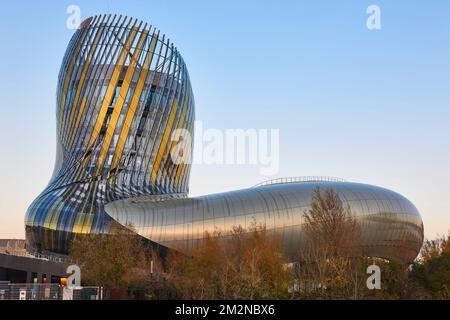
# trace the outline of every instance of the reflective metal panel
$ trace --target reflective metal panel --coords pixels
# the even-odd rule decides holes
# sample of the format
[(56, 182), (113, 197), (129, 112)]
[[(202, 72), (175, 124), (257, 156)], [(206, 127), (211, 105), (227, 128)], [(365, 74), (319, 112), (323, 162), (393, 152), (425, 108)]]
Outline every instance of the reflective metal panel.
[[(253, 221), (265, 225), (270, 234), (276, 234), (282, 238), (286, 252), (290, 259), (295, 260), (304, 245), (303, 214), (309, 209), (314, 189), (318, 187), (322, 189), (331, 188), (336, 191), (345, 204), (349, 205), (353, 213), (357, 218), (362, 231), (361, 247), (366, 255), (392, 259), (402, 262), (409, 262), (415, 259), (421, 247), (423, 239), (423, 227), (421, 218), (417, 210), (411, 202), (399, 194), (389, 190), (371, 185), (346, 182), (295, 182), (281, 184), (263, 185), (248, 189), (199, 197), (165, 201), (156, 203), (145, 197), (115, 201), (105, 206), (106, 212), (114, 219), (123, 225), (132, 224), (141, 236), (168, 247), (190, 251), (204, 236), (205, 231), (211, 233), (218, 229), (227, 234), (237, 224), (247, 229)], [(223, 205), (230, 202), (232, 206)]]

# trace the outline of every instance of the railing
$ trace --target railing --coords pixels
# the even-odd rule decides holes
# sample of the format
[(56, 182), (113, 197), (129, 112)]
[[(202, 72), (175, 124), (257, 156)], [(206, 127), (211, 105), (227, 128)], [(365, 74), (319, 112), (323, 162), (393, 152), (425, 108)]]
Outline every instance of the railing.
[(11, 255), (15, 256), (28, 257), (33, 258), (34, 256), (25, 250), (11, 250), (11, 248), (7, 248), (3, 247), (4, 248), (0, 248), (0, 253), (3, 254)]
[(135, 197), (130, 199), (131, 203), (151, 202), (163, 202), (168, 200), (179, 199), (183, 199), (187, 197), (187, 193), (169, 193), (169, 194), (149, 195), (144, 195)]
[(63, 256), (48, 254), (36, 252), (28, 252), (29, 256), (33, 257), (34, 258), (48, 261), (52, 262), (61, 263), (75, 263), (75, 261), (69, 257), (67, 256)]
[(39, 284), (27, 283), (21, 284), (4, 282), (0, 281), (0, 300), (103, 300), (103, 290), (99, 287), (81, 287), (74, 289), (69, 289), (68, 287), (57, 284)]
[(0, 301), (3, 300), (146, 300), (154, 298), (155, 293), (157, 297), (159, 291), (158, 286), (143, 288), (145, 287), (136, 287), (112, 289), (107, 289), (103, 287), (93, 286), (86, 286), (71, 288), (55, 283), (47, 283), (43, 284), (33, 283), (11, 283), (7, 281), (0, 281)]
[(10, 247), (0, 247), (0, 253), (9, 255), (30, 258), (43, 260), (51, 262), (62, 263), (75, 263), (75, 261), (69, 257), (42, 253), (31, 251), (29, 251), (24, 248), (16, 249), (18, 248)]
[(252, 187), (257, 187), (278, 184), (296, 183), (317, 182), (346, 182), (346, 180), (340, 178), (327, 176), (303, 176), (299, 177), (291, 177), (274, 179), (265, 181), (258, 184)]
[(23, 256), (26, 255), (25, 242), (25, 240), (21, 239), (1, 239), (0, 242), (0, 253), (6, 254), (17, 255)]

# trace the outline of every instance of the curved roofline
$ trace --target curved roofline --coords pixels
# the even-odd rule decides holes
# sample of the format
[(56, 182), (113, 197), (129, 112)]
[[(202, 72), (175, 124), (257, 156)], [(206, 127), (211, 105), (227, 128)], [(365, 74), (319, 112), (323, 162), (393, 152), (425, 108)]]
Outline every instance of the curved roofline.
[[(79, 25), (78, 29), (81, 29), (86, 26), (91, 25), (97, 26), (100, 24), (111, 24), (115, 23), (116, 25), (122, 22), (128, 21), (128, 24), (132, 22), (138, 26), (139, 32), (146, 30), (149, 32), (152, 32), (162, 37), (163, 41), (165, 40), (169, 46), (172, 46), (175, 51), (179, 51), (178, 50), (173, 41), (164, 33), (162, 33), (160, 29), (153, 25), (146, 22), (145, 20), (126, 15), (109, 13), (100, 14), (92, 15), (84, 19)], [(123, 26), (123, 28), (129, 28), (131, 27)]]

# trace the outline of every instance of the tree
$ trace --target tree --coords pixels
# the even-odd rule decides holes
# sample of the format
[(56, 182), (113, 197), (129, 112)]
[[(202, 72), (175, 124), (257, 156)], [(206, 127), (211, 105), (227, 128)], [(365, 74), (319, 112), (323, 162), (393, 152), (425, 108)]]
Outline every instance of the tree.
[(361, 234), (359, 226), (348, 205), (345, 207), (338, 194), (332, 189), (325, 189), (322, 196), (320, 188), (316, 188), (310, 205), (310, 209), (305, 212), (304, 217), (305, 223), (304, 227), (310, 244), (326, 250), (328, 255), (332, 257), (336, 257), (340, 256), (347, 257), (360, 255), (359, 246), (359, 242)]
[(449, 233), (434, 240), (426, 240), (423, 246), (417, 263), (413, 265), (410, 275), (411, 279), (421, 293), (421, 298), (446, 299), (450, 299), (450, 231)]
[(397, 262), (381, 259), (376, 259), (376, 265), (380, 266), (381, 274), (381, 290), (366, 290), (366, 297), (371, 299), (390, 300), (409, 299), (413, 298), (415, 289), (408, 276), (408, 269), (403, 265)]
[(205, 233), (205, 239), (187, 255), (172, 254), (168, 261), (169, 270), (167, 277), (179, 293), (180, 297), (186, 299), (276, 299), (288, 297), (288, 287), (290, 283), (290, 273), (284, 266), (286, 262), (280, 243), (277, 239), (269, 236), (265, 227), (253, 225), (247, 230), (239, 226), (234, 228), (230, 234), (224, 235), (218, 230), (212, 234)]
[(438, 236), (438, 238), (433, 240), (425, 240), (421, 249), (418, 260), (420, 262), (426, 262), (434, 258), (438, 257), (443, 253), (450, 252), (450, 232), (446, 235)]
[(295, 268), (299, 294), (303, 298), (325, 298), (329, 299), (346, 298), (359, 298), (365, 286), (365, 278), (363, 271), (364, 259), (359, 248), (361, 232), (358, 224), (349, 206), (345, 206), (334, 189), (325, 189), (322, 194), (321, 189), (315, 188), (310, 207), (304, 214), (304, 228), (306, 236), (306, 245), (299, 253), (299, 262)]
[(133, 287), (141, 287), (148, 283), (150, 275), (150, 261), (153, 260), (154, 270), (161, 270), (162, 267), (159, 261), (157, 254), (146, 245), (141, 238), (134, 233), (131, 226), (127, 228), (119, 227), (111, 227), (112, 231), (110, 235), (101, 234), (78, 235), (72, 242), (70, 248), (70, 257), (80, 265), (83, 285), (100, 286), (110, 289)]

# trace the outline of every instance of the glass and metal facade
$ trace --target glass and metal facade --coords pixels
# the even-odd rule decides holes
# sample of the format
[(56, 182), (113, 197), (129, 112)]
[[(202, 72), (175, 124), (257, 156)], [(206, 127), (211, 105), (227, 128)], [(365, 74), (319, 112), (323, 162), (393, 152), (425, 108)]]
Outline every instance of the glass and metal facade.
[(28, 245), (39, 250), (66, 252), (72, 233), (106, 233), (112, 219), (104, 212), (104, 204), (114, 200), (147, 194), (168, 194), (174, 197), (183, 197), (187, 195), (190, 166), (173, 164), (169, 151), (174, 147), (169, 138), (173, 130), (182, 128), (192, 132), (194, 119), (194, 101), (188, 73), (183, 59), (171, 41), (154, 28), (138, 20), (120, 16), (102, 15), (86, 19), (71, 39), (63, 60), (58, 80), (57, 95), (57, 157), (53, 175), (47, 187), (31, 205), (26, 214), (25, 222)]
[(242, 190), (193, 198), (187, 198), (190, 168), (188, 163), (174, 163), (170, 155), (174, 147), (172, 135), (176, 129), (186, 129), (192, 136), (194, 119), (194, 100), (187, 70), (180, 54), (170, 41), (155, 29), (140, 21), (120, 16), (103, 15), (86, 19), (71, 39), (62, 63), (58, 81), (57, 100), (57, 157), (53, 175), (47, 187), (31, 205), (26, 214), (25, 222), (28, 245), (38, 250), (66, 253), (73, 234), (108, 233), (112, 223), (124, 226), (132, 224), (139, 235), (166, 248), (176, 248), (188, 251), (201, 241), (205, 233), (219, 229), (225, 234), (235, 226), (247, 227), (253, 222), (265, 225), (269, 232), (280, 236), (287, 254), (293, 260), (306, 241), (302, 227), (304, 213), (309, 207), (315, 187), (334, 189), (357, 217), (363, 232), (361, 246), (366, 254), (405, 262), (412, 261), (417, 255), (423, 242), (423, 225), (418, 211), (410, 201), (397, 193), (375, 186), (347, 182), (336, 179), (301, 179), (279, 180)]

